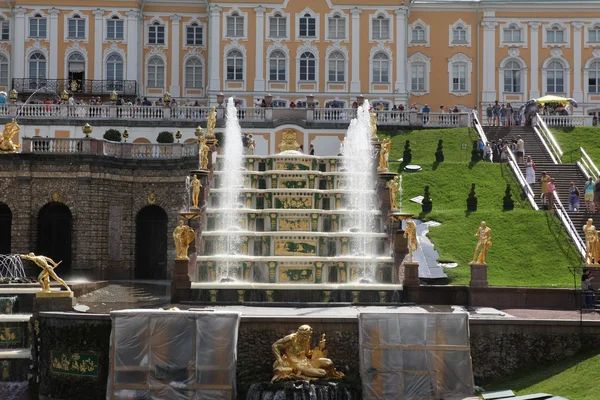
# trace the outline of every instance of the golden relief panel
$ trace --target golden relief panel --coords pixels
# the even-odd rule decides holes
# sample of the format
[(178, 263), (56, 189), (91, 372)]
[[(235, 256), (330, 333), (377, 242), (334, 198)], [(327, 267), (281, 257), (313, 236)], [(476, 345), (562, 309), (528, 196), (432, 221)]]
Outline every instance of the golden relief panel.
[(308, 209), (312, 208), (312, 197), (299, 198), (297, 197), (276, 197), (275, 200), (275, 208), (290, 209)]
[(279, 218), (279, 231), (310, 231), (310, 220), (306, 218)]
[(275, 170), (310, 170), (311, 168), (311, 162), (309, 161), (277, 161), (275, 164)]
[(287, 240), (275, 240), (275, 256), (315, 256), (317, 247), (317, 241)]
[(307, 187), (307, 181), (304, 179), (285, 178), (281, 178), (278, 182), (279, 184), (278, 188), (297, 189), (303, 189)]
[(314, 279), (313, 268), (310, 266), (303, 267), (278, 267), (279, 277), (279, 282), (283, 283), (290, 282), (298, 282), (313, 283)]

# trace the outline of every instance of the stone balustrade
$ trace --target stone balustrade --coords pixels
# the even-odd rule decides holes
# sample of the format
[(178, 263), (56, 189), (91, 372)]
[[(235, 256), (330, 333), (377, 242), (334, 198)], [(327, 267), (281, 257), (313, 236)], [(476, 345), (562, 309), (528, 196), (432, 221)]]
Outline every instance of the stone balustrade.
[(566, 116), (560, 115), (543, 115), (542, 119), (548, 127), (574, 127), (589, 126), (593, 126), (593, 116), (577, 115), (570, 115)]

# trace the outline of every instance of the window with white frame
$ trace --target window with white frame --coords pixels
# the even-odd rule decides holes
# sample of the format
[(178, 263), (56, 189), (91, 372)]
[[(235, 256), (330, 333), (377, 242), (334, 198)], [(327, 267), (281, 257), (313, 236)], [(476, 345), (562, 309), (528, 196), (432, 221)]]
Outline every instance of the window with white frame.
[(389, 83), (389, 59), (388, 55), (382, 52), (374, 54), (373, 61), (373, 69), (372, 73), (373, 77), (373, 83)]
[(148, 61), (147, 70), (147, 81), (148, 79), (147, 88), (165, 88), (165, 79), (164, 81), (165, 73), (165, 66), (163, 60), (159, 57), (153, 57)]
[(285, 38), (287, 35), (287, 18), (280, 13), (278, 12), (272, 15), (269, 19), (269, 38)]
[(316, 37), (316, 18), (309, 13), (305, 13), (299, 20), (299, 37), (305, 37), (309, 38)]
[(426, 41), (425, 30), (423, 26), (418, 25), (414, 27), (413, 26), (411, 33), (411, 43), (422, 43)]
[(201, 46), (203, 43), (203, 27), (196, 22), (194, 22), (186, 27), (186, 45), (191, 46)]
[(380, 40), (389, 39), (390, 35), (390, 20), (382, 15), (378, 16), (372, 20), (372, 40)]
[(196, 57), (194, 57), (187, 60), (185, 66), (185, 87), (188, 89), (202, 89), (203, 75), (202, 63), (200, 59)]
[(411, 65), (411, 91), (416, 92), (421, 92), (426, 91), (426, 74), (427, 66), (423, 63), (415, 63)]
[(467, 41), (467, 33), (466, 29), (462, 26), (455, 26), (457, 27), (453, 28), (452, 35), (452, 42), (455, 43), (466, 43)]
[(462, 92), (467, 91), (467, 73), (468, 67), (466, 63), (454, 63), (452, 66), (452, 92)]
[(118, 54), (112, 54), (107, 58), (106, 65), (106, 80), (110, 82), (118, 82), (124, 80), (124, 65), (123, 58)]
[(107, 22), (106, 39), (109, 40), (124, 40), (124, 21), (115, 15), (110, 18)]
[(335, 51), (329, 55), (328, 64), (328, 82), (345, 82), (345, 57), (340, 51)]
[(522, 41), (522, 30), (517, 26), (515, 25), (511, 25), (509, 26), (503, 30), (503, 42), (508, 43), (521, 43)]
[(0, 17), (0, 40), (4, 41), (8, 41), (10, 38), (10, 22), (5, 20), (4, 19)]
[(9, 78), (8, 80), (9, 64), (8, 59), (4, 55), (0, 55), (0, 85), (4, 86), (8, 86)]
[(68, 19), (68, 38), (73, 39), (85, 39), (85, 26), (86, 20), (77, 14)]
[(564, 43), (565, 41), (565, 31), (562, 29), (558, 27), (554, 26), (546, 31), (546, 41), (549, 43)]
[(558, 61), (553, 61), (549, 63), (546, 72), (546, 93), (565, 93), (564, 87), (565, 83), (564, 75), (565, 76), (564, 66)]
[(599, 43), (600, 41), (600, 26), (598, 25), (593, 25), (588, 31), (588, 42), (593, 43)]
[(588, 72), (588, 92), (591, 93), (596, 93), (594, 94), (600, 93), (600, 61), (594, 61), (590, 66)]
[(276, 50), (271, 53), (269, 59), (269, 81), (286, 81), (286, 62), (287, 62), (285, 54), (281, 50)]
[(47, 65), (46, 58), (43, 54), (39, 52), (34, 52), (36, 53), (31, 54), (29, 58), (28, 68), (29, 70), (29, 77), (31, 80), (46, 79), (46, 69)]
[(346, 20), (339, 15), (335, 15), (328, 19), (328, 39), (345, 39), (345, 26)]
[(316, 81), (316, 60), (314, 55), (310, 52), (304, 52), (300, 58), (300, 66), (299, 81)]
[(226, 64), (227, 71), (226, 75), (227, 80), (235, 80), (239, 81), (243, 80), (243, 73), (244, 63), (243, 56), (241, 52), (237, 50), (231, 50), (227, 56), (227, 66)]
[(155, 20), (148, 28), (148, 44), (165, 44), (165, 27), (159, 22)]
[(522, 75), (521, 67), (518, 62), (514, 61), (509, 61), (505, 64), (503, 73), (504, 87), (504, 93), (521, 93), (521, 73)]
[(36, 14), (29, 19), (29, 37), (34, 38), (46, 38), (47, 32), (47, 19), (40, 14)]
[(227, 37), (244, 37), (244, 17), (242, 16), (236, 11), (229, 15), (226, 20), (227, 26)]

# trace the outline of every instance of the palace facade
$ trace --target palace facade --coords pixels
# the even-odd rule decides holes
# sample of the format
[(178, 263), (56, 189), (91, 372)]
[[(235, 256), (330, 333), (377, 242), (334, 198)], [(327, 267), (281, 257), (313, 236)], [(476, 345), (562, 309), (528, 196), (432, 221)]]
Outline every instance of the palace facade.
[(366, 3), (358, 0), (315, 0), (310, 2), (269, 0), (258, 3), (243, 0), (214, 2), (157, 0), (127, 1), (109, 0), (102, 3), (66, 0), (9, 0), (0, 11), (0, 90), (15, 88), (22, 97), (42, 87), (61, 93), (65, 88), (83, 96), (104, 96), (115, 90), (127, 97), (159, 98), (167, 91), (174, 97), (203, 105), (214, 104), (218, 93), (236, 97), (247, 108), (269, 93), (273, 95), (274, 106), (285, 107), (312, 94), (321, 106), (336, 99), (338, 106), (349, 107), (359, 93), (390, 110), (393, 104), (429, 104), (433, 112), (458, 104), (463, 110), (493, 101), (521, 103), (530, 98), (550, 94), (572, 97), (580, 103), (577, 112), (593, 113), (600, 109), (600, 0), (543, 1), (381, 0)]

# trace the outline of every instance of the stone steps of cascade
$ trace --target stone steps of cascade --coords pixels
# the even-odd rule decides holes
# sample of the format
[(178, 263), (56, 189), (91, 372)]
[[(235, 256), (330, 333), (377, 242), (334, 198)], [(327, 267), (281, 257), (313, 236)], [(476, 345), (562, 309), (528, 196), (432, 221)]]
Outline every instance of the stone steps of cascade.
[(346, 256), (337, 256), (329, 257), (308, 255), (306, 256), (261, 256), (239, 255), (233, 255), (229, 256), (223, 255), (212, 255), (208, 256), (198, 256), (196, 261), (224, 261), (241, 262), (245, 261), (260, 262), (271, 262), (269, 261), (279, 262), (356, 262), (354, 263), (369, 261), (373, 262), (390, 263), (394, 261), (393, 257), (378, 257)]
[[(267, 170), (263, 171), (249, 170), (244, 170), (240, 172), (243, 175), (263, 175), (267, 176), (275, 174), (276, 175), (302, 175), (329, 176), (342, 176), (351, 175), (355, 177), (356, 173), (351, 173), (345, 170), (335, 171), (304, 170)], [(214, 170), (213, 175), (224, 175), (228, 172), (220, 170)], [(364, 172), (367, 173), (371, 172)]]
[[(301, 194), (306, 193), (310, 194), (323, 193), (347, 193), (354, 194), (364, 192), (376, 194), (376, 190), (366, 190), (360, 191), (340, 188), (332, 189), (319, 189), (297, 188), (273, 188), (261, 189), (244, 187), (240, 187), (238, 192), (245, 193), (281, 193), (282, 195)], [(210, 194), (223, 192), (226, 193), (232, 191), (226, 188), (210, 188)]]
[(237, 231), (216, 230), (212, 231), (203, 231), (201, 236), (223, 236), (235, 233), (236, 235), (243, 236), (259, 237), (268, 236), (286, 236), (290, 237), (292, 236), (305, 237), (309, 236), (316, 237), (362, 237), (387, 238), (389, 235), (386, 233), (358, 232), (322, 232), (300, 231), (284, 231), (280, 230), (276, 231)]
[[(303, 215), (314, 214), (323, 214), (327, 215), (336, 214), (347, 215), (353, 213), (363, 213), (366, 211), (342, 209), (331, 210), (315, 209), (294, 209), (272, 208), (260, 209), (242, 208), (230, 209), (208, 208), (205, 211), (206, 214), (221, 214), (228, 211), (235, 211), (242, 214), (248, 213), (259, 214), (269, 214), (273, 213), (284, 214), (299, 214)], [(373, 214), (377, 215), (381, 214), (381, 210), (368, 210)]]

